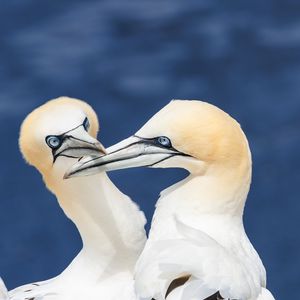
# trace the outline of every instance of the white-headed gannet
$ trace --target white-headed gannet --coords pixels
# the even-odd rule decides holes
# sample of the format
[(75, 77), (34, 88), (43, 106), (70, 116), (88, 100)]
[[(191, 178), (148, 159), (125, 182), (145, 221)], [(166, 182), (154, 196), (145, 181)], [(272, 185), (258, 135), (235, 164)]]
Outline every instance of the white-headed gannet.
[(146, 238), (144, 229), (145, 219), (143, 214), (131, 200), (117, 189), (104, 172), (88, 178), (76, 178), (68, 180), (63, 179), (65, 172), (83, 155), (102, 154), (106, 151), (96, 139), (98, 128), (98, 120), (96, 114), (90, 106), (83, 101), (62, 97), (48, 102), (35, 110), (26, 118), (22, 125), (20, 135), (20, 147), (25, 160), (39, 170), (48, 189), (55, 194), (60, 205), (66, 214), (75, 224), (81, 236), (83, 244), (82, 250), (67, 268), (58, 276), (51, 280), (24, 285), (9, 292), (10, 299), (17, 300), (98, 300), (102, 299), (109, 300), (131, 300), (136, 299), (134, 292), (133, 272), (135, 264), (143, 248)]
[(143, 299), (169, 300), (234, 299), (250, 300), (275, 299), (266, 288), (266, 274), (265, 269), (257, 253), (250, 242), (245, 232), (242, 217), (245, 203), (250, 185), (252, 168), (251, 155), (246, 138), (238, 123), (226, 113), (214, 106), (205, 102), (174, 100), (155, 115), (133, 136), (107, 149), (107, 155), (99, 158), (85, 158), (70, 169), (67, 175), (71, 177), (93, 174), (102, 170), (110, 170), (141, 166), (169, 168), (185, 168), (190, 174), (187, 178), (163, 191), (157, 203), (148, 240), (135, 268), (136, 290)]

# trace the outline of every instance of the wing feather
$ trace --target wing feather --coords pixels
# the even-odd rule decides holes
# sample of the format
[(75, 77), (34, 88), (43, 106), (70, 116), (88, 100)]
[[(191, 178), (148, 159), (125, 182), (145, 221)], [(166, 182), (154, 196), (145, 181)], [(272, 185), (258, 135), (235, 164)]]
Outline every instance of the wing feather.
[(158, 300), (162, 300), (166, 294), (171, 283), (175, 279), (183, 276), (192, 275), (190, 279), (181, 287), (173, 290), (167, 299), (179, 299), (183, 300), (200, 299), (204, 299), (218, 292), (225, 298), (234, 299), (256, 299), (261, 291), (260, 281), (250, 275), (246, 265), (240, 258), (233, 253), (229, 251), (207, 234), (199, 230), (188, 226), (177, 220), (176, 221), (178, 230), (183, 238), (179, 239), (152, 241), (150, 245), (146, 245), (144, 252), (147, 255), (142, 255), (137, 264), (136, 271), (136, 289), (139, 295), (143, 298), (152, 297)]

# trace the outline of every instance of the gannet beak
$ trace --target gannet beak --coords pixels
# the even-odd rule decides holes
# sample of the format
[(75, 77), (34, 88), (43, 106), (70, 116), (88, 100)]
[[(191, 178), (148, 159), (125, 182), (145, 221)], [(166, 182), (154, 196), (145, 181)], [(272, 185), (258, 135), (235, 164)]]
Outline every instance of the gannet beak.
[(53, 158), (54, 163), (61, 156), (73, 158), (80, 158), (87, 155), (95, 155), (100, 156), (106, 154), (106, 152), (102, 144), (94, 138), (89, 135), (81, 126), (70, 131), (62, 135), (61, 136), (61, 143), (60, 147), (52, 150)]
[(189, 156), (180, 152), (173, 148), (166, 149), (157, 143), (155, 138), (143, 138), (136, 136), (132, 136), (112, 146), (106, 150), (107, 154), (103, 156), (95, 155), (96, 156), (85, 157), (70, 168), (65, 174), (64, 178), (68, 178), (80, 176), (86, 176), (95, 174), (104, 171), (109, 171), (113, 170), (144, 166), (149, 167), (153, 167), (157, 164), (172, 157), (178, 155)]

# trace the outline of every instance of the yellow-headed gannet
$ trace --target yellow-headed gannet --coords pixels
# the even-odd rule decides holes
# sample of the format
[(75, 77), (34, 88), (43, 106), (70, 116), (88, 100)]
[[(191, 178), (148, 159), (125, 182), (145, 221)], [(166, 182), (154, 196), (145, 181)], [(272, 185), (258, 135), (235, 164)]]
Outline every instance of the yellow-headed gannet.
[(265, 269), (257, 253), (250, 242), (244, 230), (242, 215), (251, 180), (252, 162), (247, 140), (238, 123), (226, 113), (214, 106), (205, 102), (174, 100), (155, 115), (133, 136), (109, 148), (106, 156), (90, 158), (85, 158), (70, 169), (67, 176), (77, 176), (93, 174), (102, 170), (109, 170), (140, 166), (171, 168), (185, 168), (190, 174), (187, 178), (163, 191), (157, 203), (148, 240), (144, 250), (137, 263), (135, 271), (136, 290), (143, 299), (169, 300), (234, 299), (250, 300), (275, 299), (266, 288), (266, 274)]
[(101, 173), (89, 178), (77, 178), (69, 180), (62, 179), (65, 173), (82, 155), (104, 154), (105, 150), (96, 139), (98, 128), (98, 120), (96, 114), (90, 106), (83, 101), (62, 97), (48, 102), (35, 110), (26, 118), (22, 125), (20, 135), (20, 148), (26, 161), (38, 169), (42, 175), (46, 186), (55, 194), (60, 205), (66, 214), (75, 224), (81, 236), (83, 244), (82, 250), (67, 268), (58, 276), (51, 280), (24, 285), (9, 292), (10, 299), (19, 300), (83, 300), (118, 299), (131, 300), (136, 299), (134, 292), (133, 272), (135, 263), (141, 252), (146, 239), (144, 229), (145, 219), (143, 214), (132, 201), (118, 190), (105, 173)]

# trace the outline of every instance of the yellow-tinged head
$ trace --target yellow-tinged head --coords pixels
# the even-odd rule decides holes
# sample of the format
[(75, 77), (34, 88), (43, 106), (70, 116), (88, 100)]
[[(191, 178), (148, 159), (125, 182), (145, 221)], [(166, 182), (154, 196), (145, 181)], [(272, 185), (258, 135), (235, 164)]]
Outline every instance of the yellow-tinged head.
[(221, 171), (230, 169), (245, 170), (251, 168), (251, 157), (247, 140), (239, 124), (225, 112), (215, 106), (205, 102), (193, 100), (173, 100), (155, 115), (133, 136), (107, 149), (107, 155), (94, 160), (84, 159), (71, 168), (67, 176), (76, 176), (93, 174), (103, 170), (109, 170), (140, 166), (159, 167), (179, 167), (184, 168), (194, 174), (204, 174), (212, 169)]
[(248, 144), (247, 140), (238, 122), (225, 112), (213, 105), (206, 102), (191, 100), (173, 100), (166, 106), (149, 120), (135, 135), (146, 138), (164, 136), (170, 140), (172, 147), (178, 151), (198, 160), (205, 163), (207, 166), (212, 165), (221, 165), (234, 167), (237, 166), (246, 160), (251, 160)]
[(47, 102), (30, 113), (26, 118), (21, 126), (19, 142), (21, 152), (26, 161), (31, 165), (35, 167), (41, 172), (43, 176), (47, 176), (58, 170), (65, 172), (67, 168), (84, 155), (104, 153), (104, 149), (96, 139), (97, 134), (99, 127), (97, 116), (93, 109), (86, 103), (80, 100), (66, 97), (61, 97)]

